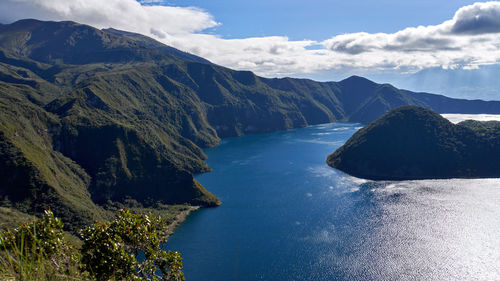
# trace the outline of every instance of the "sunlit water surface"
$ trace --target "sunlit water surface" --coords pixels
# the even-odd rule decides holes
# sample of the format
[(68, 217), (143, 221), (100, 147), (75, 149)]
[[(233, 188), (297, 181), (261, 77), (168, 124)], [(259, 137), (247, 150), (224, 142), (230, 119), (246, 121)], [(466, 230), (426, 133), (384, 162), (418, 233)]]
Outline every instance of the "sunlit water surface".
[(326, 156), (340, 146), (359, 128), (359, 124), (337, 123), (263, 135), (256, 135), (224, 140), (220, 146), (207, 150), (208, 161), (214, 172), (197, 176), (198, 180), (222, 199), (222, 207), (201, 210), (191, 215), (176, 231), (167, 244), (167, 248), (181, 252), (184, 258), (184, 270), (188, 280), (500, 280), (500, 179), (464, 179), (390, 182), (376, 182), (357, 179), (325, 165)]
[(457, 123), (467, 120), (488, 121), (500, 121), (500, 115), (494, 114), (441, 114), (444, 118), (448, 119), (451, 122), (456, 124)]

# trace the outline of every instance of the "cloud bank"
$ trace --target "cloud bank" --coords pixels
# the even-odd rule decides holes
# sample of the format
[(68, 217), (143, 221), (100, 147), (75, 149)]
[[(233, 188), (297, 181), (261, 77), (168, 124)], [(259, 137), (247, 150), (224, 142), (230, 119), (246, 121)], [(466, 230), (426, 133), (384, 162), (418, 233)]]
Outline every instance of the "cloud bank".
[(110, 27), (143, 34), (180, 49), (206, 58), (215, 63), (236, 69), (251, 70), (261, 75), (272, 76), (298, 75), (322, 71), (347, 69), (368, 70), (395, 70), (405, 72), (410, 72), (432, 67), (473, 69), (483, 65), (496, 64), (500, 63), (500, 2), (481, 2), (460, 8), (455, 14), (453, 18), (438, 25), (411, 27), (392, 33), (355, 33), (338, 35), (320, 42), (309, 40), (293, 41), (286, 37), (278, 36), (231, 39), (225, 39), (210, 33), (210, 29), (220, 25), (211, 14), (199, 8), (164, 6), (165, 1), (144, 0), (140, 3), (134, 0), (3, 0), (0, 4), (0, 22), (9, 23), (22, 18), (36, 18), (46, 20), (71, 20), (101, 28)]

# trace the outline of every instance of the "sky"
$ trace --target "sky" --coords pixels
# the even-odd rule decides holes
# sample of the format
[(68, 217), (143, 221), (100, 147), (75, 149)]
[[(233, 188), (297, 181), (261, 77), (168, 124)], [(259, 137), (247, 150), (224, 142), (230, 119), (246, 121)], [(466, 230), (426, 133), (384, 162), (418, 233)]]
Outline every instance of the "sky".
[(246, 1), (224, 0), (171, 0), (156, 3), (187, 7), (191, 6), (201, 8), (213, 15), (220, 24), (211, 31), (225, 38), (237, 38), (271, 36), (275, 35), (286, 36), (292, 40), (310, 39), (320, 41), (327, 39), (335, 35), (358, 32), (368, 32), (372, 33), (381, 32), (392, 33), (407, 27), (423, 25), (436, 25), (452, 17), (456, 10), (466, 5), (472, 4), (476, 1), (456, 0), (452, 1), (426, 0), (411, 1), (391, 0), (355, 0), (351, 1), (339, 0), (307, 0), (266, 0)]
[[(457, 71), (472, 71), (500, 64), (500, 1), (479, 2), (459, 0), (421, 0), (417, 1), (371, 0), (328, 1), (324, 0), (261, 0), (247, 1), (223, 0), (94, 0), (1, 0), (0, 5), (0, 22), (9, 23), (22, 18), (35, 18), (45, 20), (71, 20), (101, 28), (111, 27), (147, 35), (173, 47), (201, 56), (215, 63), (238, 70), (250, 70), (265, 77), (304, 77), (319, 80), (333, 80), (355, 74), (393, 81), (430, 69), (453, 73)], [(494, 93), (500, 100), (500, 90)]]

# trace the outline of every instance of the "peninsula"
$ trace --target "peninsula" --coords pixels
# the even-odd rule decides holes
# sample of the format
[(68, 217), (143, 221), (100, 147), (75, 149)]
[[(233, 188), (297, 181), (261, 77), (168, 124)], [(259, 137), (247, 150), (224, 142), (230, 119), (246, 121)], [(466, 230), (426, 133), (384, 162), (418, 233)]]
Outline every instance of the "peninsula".
[(403, 180), (426, 179), (459, 178), (477, 178), (500, 177), (500, 122), (491, 121), (483, 122), (468, 120), (455, 125), (432, 110), (415, 106), (403, 106), (390, 111), (358, 131), (341, 147), (327, 158), (327, 162), (331, 167), (336, 168), (356, 177), (377, 180)]

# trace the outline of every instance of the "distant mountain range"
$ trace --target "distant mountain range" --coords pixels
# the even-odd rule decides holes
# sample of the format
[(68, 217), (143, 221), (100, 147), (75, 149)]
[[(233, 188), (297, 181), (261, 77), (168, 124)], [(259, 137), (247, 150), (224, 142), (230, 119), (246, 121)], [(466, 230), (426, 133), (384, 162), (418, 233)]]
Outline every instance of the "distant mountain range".
[(435, 92), (443, 94), (451, 97), (460, 98), (477, 98), (485, 100), (496, 100), (500, 95), (500, 80), (497, 78), (500, 74), (500, 65), (485, 65), (475, 69), (464, 69), (460, 68), (452, 69), (432, 68), (424, 69), (415, 73), (401, 75), (394, 75), (386, 74), (375, 78), (390, 82), (399, 87), (409, 89), (420, 91)]
[(327, 158), (327, 164), (357, 177), (376, 180), (404, 180), (427, 179), (500, 177), (500, 121), (486, 121), (482, 122), (469, 120), (454, 124), (430, 109), (414, 106), (403, 106), (390, 111), (358, 131), (341, 147)]
[(100, 204), (110, 201), (136, 200), (146, 205), (156, 202), (216, 206), (221, 202), (193, 178), (193, 174), (210, 171), (201, 148), (217, 145), (221, 138), (282, 130), (316, 124), (340, 121), (368, 123), (393, 108), (402, 105), (419, 105), (444, 113), (481, 113), (500, 114), (500, 102), (459, 100), (437, 95), (400, 90), (388, 84), (377, 84), (361, 77), (354, 76), (339, 82), (320, 82), (304, 79), (265, 79), (247, 71), (236, 71), (213, 64), (204, 59), (172, 48), (142, 35), (111, 29), (102, 30), (72, 22), (47, 22), (30, 19), (0, 26), (0, 207), (14, 208), (22, 213), (37, 214), (50, 205), (56, 215), (77, 226), (90, 222), (101, 214)]

